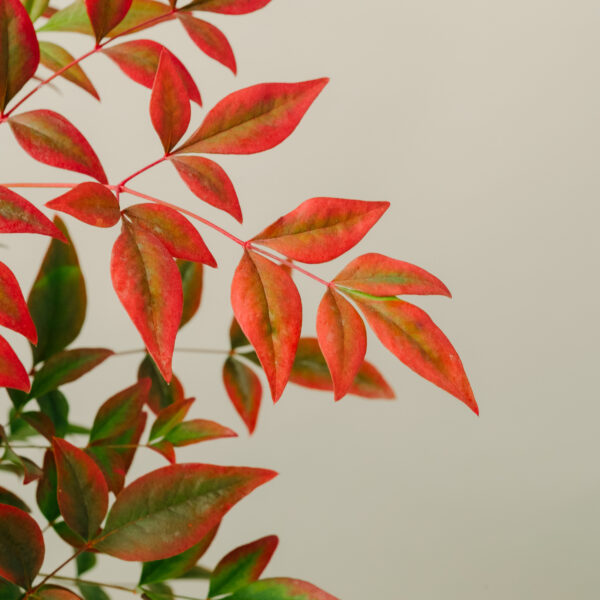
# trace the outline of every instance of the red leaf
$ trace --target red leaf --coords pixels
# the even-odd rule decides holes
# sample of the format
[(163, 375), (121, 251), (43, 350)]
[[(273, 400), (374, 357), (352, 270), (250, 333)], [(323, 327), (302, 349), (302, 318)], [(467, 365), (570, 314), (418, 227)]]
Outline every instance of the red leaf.
[(0, 185), (0, 233), (36, 233), (53, 237), (63, 242), (67, 243), (67, 239), (59, 229), (42, 213), (32, 204), (24, 198), (6, 187)]
[(42, 566), (45, 550), (43, 535), (37, 523), (25, 512), (18, 508), (0, 503), (0, 576), (26, 589), (30, 589), (34, 579)]
[(293, 132), (308, 109), (327, 83), (328, 78), (298, 83), (270, 83), (257, 85), (234, 92), (219, 102), (208, 114), (200, 127), (176, 152), (194, 153), (249, 154), (265, 151), (281, 143)]
[(360, 369), (350, 390), (350, 393), (366, 398), (381, 399), (395, 399), (395, 393), (388, 383), (375, 366), (367, 361), (365, 361)]
[(134, 205), (123, 212), (138, 225), (156, 236), (173, 257), (204, 263), (212, 267), (217, 267), (216, 261), (195, 228), (187, 219), (174, 209), (151, 203)]
[(186, 9), (200, 10), (218, 13), (234, 15), (246, 14), (260, 9), (268, 4), (272, 0), (196, 0), (186, 6)]
[(122, 21), (114, 28), (109, 32), (108, 37), (114, 37), (127, 33), (139, 32), (144, 29), (149, 28), (172, 19), (171, 11), (169, 7), (162, 3), (151, 0), (133, 0), (131, 7)]
[(125, 224), (122, 231), (113, 248), (111, 262), (111, 275), (114, 288), (120, 300), (142, 337), (147, 348), (167, 382), (172, 378), (171, 363), (176, 335), (182, 314), (183, 296), (181, 278), (177, 266), (160, 240), (144, 228), (133, 224)]
[(0, 56), (0, 113), (3, 113), (7, 104), (24, 85), (36, 72), (40, 59), (39, 48), (35, 31), (28, 13), (19, 0), (1, 0), (0, 5)]
[(292, 367), (301, 329), (302, 319), (302, 309), (300, 296), (290, 276), (278, 265), (253, 252), (245, 251), (234, 275), (231, 291), (231, 300), (234, 313), (241, 328), (255, 349), (269, 382), (273, 399), (277, 402), (285, 387)]
[(233, 437), (237, 437), (236, 433), (230, 429), (213, 421), (201, 419), (194, 419), (192, 420), (183, 422), (177, 425), (170, 430), (165, 437), (165, 440), (170, 442), (176, 447), (181, 447), (201, 442), (217, 439)]
[(400, 299), (374, 299), (356, 292), (351, 294), (363, 313), (374, 332), (383, 344), (389, 350), (402, 362), (421, 376), (447, 391), (462, 401), (478, 415), (478, 408), (460, 358), (448, 339), (423, 310)]
[(82, 600), (82, 598), (70, 590), (59, 586), (51, 585), (45, 585), (36, 592), (35, 597), (40, 600)]
[(235, 74), (237, 70), (235, 57), (230, 44), (225, 35), (215, 26), (205, 21), (184, 13), (179, 13), (178, 17), (191, 39), (205, 54), (221, 63), (227, 67)]
[(228, 395), (234, 407), (248, 428), (249, 433), (253, 433), (256, 426), (258, 416), (262, 397), (262, 385), (257, 375), (247, 366), (234, 358), (230, 357), (225, 362), (223, 368), (223, 381)]
[(88, 175), (103, 183), (107, 183), (106, 176), (97, 156), (83, 135), (66, 119), (57, 113), (47, 110), (36, 110), (11, 116), (8, 122), (18, 142), (25, 151), (36, 160), (48, 165), (69, 170)]
[(153, 441), (164, 436), (183, 420), (187, 414), (195, 399), (185, 399), (176, 402), (166, 407), (159, 412), (150, 432), (149, 441)]
[(327, 262), (339, 256), (357, 244), (373, 226), (389, 207), (389, 202), (372, 202), (331, 198), (313, 198), (304, 202), (294, 210), (279, 219), (255, 237), (253, 241), (272, 248), (290, 258), (305, 263), (318, 263)]
[(66, 213), (88, 224), (99, 227), (111, 227), (118, 223), (120, 216), (119, 202), (113, 193), (103, 185), (93, 182), (86, 182), (79, 185), (62, 195), (46, 203), (48, 208)]
[(441, 294), (450, 297), (451, 295), (446, 286), (437, 278), (423, 269), (411, 264), (376, 253), (370, 253), (358, 257), (349, 263), (334, 280), (337, 286), (353, 289), (368, 294), (376, 296), (392, 296), (408, 294), (419, 295)]
[[(13, 330), (23, 335), (34, 344), (37, 342), (37, 333), (19, 285), (16, 278), (12, 272), (5, 264), (0, 262), (0, 325)], [(2, 200), (1, 189), (0, 190), (0, 200)]]
[(0, 336), (0, 387), (6, 387), (21, 390), (25, 392), (29, 392), (31, 385), (28, 374), (19, 359), (6, 340)]
[(364, 361), (367, 343), (366, 330), (362, 319), (350, 303), (331, 288), (325, 294), (318, 308), (317, 321), (317, 332), (319, 344), (325, 358), (333, 380), (335, 401), (341, 399), (350, 389), (358, 372)]
[(171, 157), (172, 163), (187, 186), (197, 197), (211, 205), (228, 213), (242, 223), (242, 214), (238, 198), (233, 185), (226, 173), (217, 163), (204, 157), (194, 156)]
[[(158, 67), (160, 56), (163, 50), (169, 52), (164, 46), (151, 40), (133, 40), (114, 46), (104, 48), (103, 52), (115, 62), (128, 77), (147, 88), (152, 89)], [(202, 101), (197, 87), (185, 66), (171, 53), (172, 58), (179, 71), (181, 78), (185, 85), (189, 98), (201, 106)]]
[(109, 32), (121, 22), (124, 18), (131, 6), (133, 0), (85, 0), (86, 9), (98, 42)]
[(171, 53), (164, 49), (161, 53), (152, 91), (150, 105), (150, 114), (153, 125), (161, 140), (164, 150), (168, 154), (186, 132), (191, 116), (191, 109), (188, 94), (178, 68)]
[(176, 464), (176, 456), (174, 447), (172, 443), (165, 440), (149, 444), (149, 447), (165, 458), (170, 464)]

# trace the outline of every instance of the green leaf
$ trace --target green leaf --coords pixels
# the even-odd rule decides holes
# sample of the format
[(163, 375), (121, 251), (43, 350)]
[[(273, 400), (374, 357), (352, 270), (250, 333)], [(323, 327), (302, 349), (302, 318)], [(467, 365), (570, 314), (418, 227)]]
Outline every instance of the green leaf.
[(60, 515), (57, 496), (57, 478), (56, 465), (53, 452), (50, 450), (45, 451), (42, 474), (38, 482), (36, 493), (36, 500), (39, 508), (46, 519), (50, 522), (55, 521)]
[(229, 437), (237, 437), (236, 433), (230, 429), (219, 424), (213, 421), (201, 419), (196, 419), (184, 422), (176, 426), (165, 436), (165, 440), (171, 443), (176, 447), (185, 446), (205, 441)]
[(147, 378), (151, 379), (151, 386), (148, 398), (148, 405), (154, 413), (158, 413), (164, 408), (176, 402), (184, 399), (184, 394), (182, 386), (177, 377), (173, 376), (171, 383), (167, 383), (161, 374), (153, 359), (147, 354), (140, 365), (138, 371), (138, 379)]
[(39, 31), (66, 31), (93, 35), (91, 24), (83, 0), (77, 0), (64, 8), (56, 12), (43, 26), (39, 28)]
[(55, 436), (64, 438), (67, 433), (70, 432), (68, 420), (69, 406), (67, 399), (60, 391), (54, 390), (37, 399), (41, 412), (48, 416), (54, 425), (55, 431)]
[(29, 15), (32, 22), (35, 22), (44, 12), (48, 6), (50, 0), (22, 0), (23, 4)]
[(183, 291), (183, 310), (180, 324), (180, 328), (184, 326), (195, 315), (199, 308), (201, 301), (203, 286), (203, 265), (198, 262), (189, 261), (178, 259), (176, 262), (181, 275)]
[(185, 418), (194, 400), (195, 399), (186, 399), (174, 403), (161, 410), (153, 424), (150, 434), (149, 441), (154, 441), (166, 435)]
[(16, 585), (10, 582), (0, 578), (0, 600), (20, 600), (22, 594), (22, 590)]
[[(20, 509), (26, 512), (31, 512), (30, 508), (19, 497), (9, 490), (5, 488), (0, 486), (0, 504), (9, 505)], [(0, 599), (2, 598), (0, 594)]]
[(79, 582), (77, 586), (84, 600), (110, 600), (110, 597), (108, 595), (100, 586), (93, 584)]
[(78, 577), (87, 572), (91, 570), (95, 567), (97, 563), (97, 559), (95, 554), (91, 552), (84, 552), (76, 556), (76, 565), (77, 573)]
[(287, 578), (272, 578), (254, 582), (238, 591), (228, 598), (228, 600), (338, 600), (337, 598), (307, 582), (299, 580)]
[(161, 582), (148, 585), (143, 588), (144, 592), (141, 597), (145, 600), (173, 600), (174, 596), (172, 588), (166, 584)]

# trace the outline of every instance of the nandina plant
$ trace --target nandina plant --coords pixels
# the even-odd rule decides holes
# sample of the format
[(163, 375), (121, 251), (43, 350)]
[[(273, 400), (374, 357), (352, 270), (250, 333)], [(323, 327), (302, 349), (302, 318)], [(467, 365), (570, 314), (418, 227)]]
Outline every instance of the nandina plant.
[[(6, 487), (0, 487), (0, 599), (105, 600), (112, 588), (160, 600), (173, 598), (172, 582), (182, 577), (208, 580), (208, 596), (242, 600), (326, 600), (335, 598), (309, 583), (288, 577), (260, 578), (279, 541), (272, 535), (242, 543), (211, 568), (197, 564), (217, 533), (221, 520), (235, 504), (276, 475), (271, 470), (177, 462), (176, 448), (236, 435), (229, 427), (202, 418), (187, 418), (199, 381), (186, 382), (189, 395), (170, 368), (177, 334), (200, 307), (204, 267), (217, 268), (217, 261), (196, 227), (212, 227), (238, 247), (242, 258), (232, 276), (230, 350), (224, 354), (223, 388), (251, 434), (257, 425), (264, 377), (276, 402), (290, 383), (331, 392), (337, 401), (349, 393), (369, 398), (392, 398), (393, 391), (374, 365), (365, 361), (368, 324), (382, 344), (412, 370), (456, 397), (477, 413), (476, 402), (456, 350), (424, 311), (398, 296), (436, 294), (450, 296), (445, 284), (424, 269), (380, 253), (357, 255), (330, 282), (301, 265), (323, 264), (354, 248), (385, 213), (389, 203), (326, 197), (312, 198), (244, 241), (202, 216), (133, 188), (136, 176), (162, 162), (170, 163), (194, 196), (242, 222), (243, 206), (228, 175), (214, 159), (215, 155), (259, 153), (279, 145), (292, 133), (328, 82), (324, 78), (296, 83), (263, 83), (233, 92), (210, 109), (188, 136), (193, 104), (201, 105), (201, 96), (190, 72), (170, 50), (150, 38), (123, 39), (167, 20), (177, 20), (199, 49), (236, 73), (236, 59), (224, 33), (202, 17), (208, 13), (240, 15), (262, 9), (271, 0), (169, 0), (78, 0), (58, 11), (46, 0), (0, 0), (0, 126), (10, 128), (18, 145), (34, 160), (79, 174), (72, 183), (4, 182), (0, 186), (0, 231), (52, 237), (26, 302), (12, 269), (0, 262), (0, 324), (31, 341), (32, 360), (21, 357), (0, 336), (0, 385), (6, 388), (11, 405), (0, 433)], [(48, 189), (47, 208), (95, 227), (114, 228), (110, 270), (115, 292), (148, 351), (125, 390), (108, 389), (92, 423), (72, 424), (63, 387), (116, 355), (112, 349), (72, 347), (86, 316), (86, 287), (73, 242), (61, 217), (50, 218), (19, 192), (32, 187)], [(27, 100), (59, 76), (99, 99), (98, 93), (81, 64), (87, 56), (100, 53), (112, 60), (128, 78), (150, 90), (149, 118), (163, 150), (160, 158), (120, 181), (110, 182), (95, 151), (69, 117), (49, 110), (26, 110)], [(292, 274), (313, 279), (324, 285), (314, 337), (301, 338), (302, 302)], [(104, 554), (140, 564), (139, 577), (127, 588), (100, 571)], [(44, 532), (51, 528), (73, 549), (69, 560), (40, 572), (45, 555)], [(138, 448), (156, 450), (167, 465), (130, 482), (127, 474)], [(91, 50), (77, 59), (57, 42), (66, 30), (90, 36)], [(35, 512), (15, 492), (18, 481), (37, 486)], [(77, 576), (70, 578), (60, 570), (74, 560)], [(22, 455), (23, 449), (38, 450), (37, 458)], [(85, 575), (99, 564), (93, 583)], [(50, 76), (37, 75), (40, 65), (51, 71)]]

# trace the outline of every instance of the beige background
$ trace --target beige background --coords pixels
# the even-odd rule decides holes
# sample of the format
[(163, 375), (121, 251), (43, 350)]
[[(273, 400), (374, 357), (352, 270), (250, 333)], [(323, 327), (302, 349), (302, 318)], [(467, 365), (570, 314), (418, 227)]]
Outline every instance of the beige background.
[[(228, 516), (204, 563), (211, 565), (235, 545), (275, 532), (282, 543), (266, 575), (288, 575), (310, 580), (343, 599), (595, 599), (599, 588), (598, 364), (598, 173), (600, 88), (598, 84), (598, 3), (590, 0), (441, 1), (274, 0), (264, 11), (244, 17), (208, 16), (229, 35), (240, 63), (238, 79), (197, 52), (175, 24), (161, 27), (158, 34), (189, 66), (209, 107), (232, 90), (261, 81), (297, 81), (327, 75), (333, 80), (292, 138), (271, 152), (249, 157), (226, 157), (221, 160), (236, 185), (246, 216), (243, 228), (191, 196), (166, 164), (138, 180), (138, 188), (199, 211), (246, 238), (309, 197), (320, 195), (391, 201), (391, 210), (361, 245), (335, 264), (314, 268), (328, 278), (347, 260), (365, 251), (380, 251), (430, 269), (449, 285), (455, 298), (419, 300), (454, 342), (468, 370), (482, 412), (479, 420), (456, 400), (411, 373), (371, 339), (368, 354), (394, 385), (399, 398), (393, 404), (348, 398), (335, 406), (327, 395), (290, 386), (277, 407), (266, 401), (256, 435), (249, 439), (221, 389), (221, 357), (177, 356), (174, 364), (189, 393), (199, 398), (192, 414), (218, 420), (240, 431), (240, 439), (205, 444), (180, 453), (181, 459), (269, 467), (281, 471), (280, 477), (248, 498)], [(148, 91), (130, 82), (104, 57), (93, 57), (84, 64), (103, 95), (102, 106), (62, 81), (63, 97), (47, 90), (25, 106), (54, 108), (68, 114), (94, 144), (113, 182), (160, 155), (160, 146), (147, 116)], [(89, 319), (77, 344), (137, 348), (140, 340), (114, 297), (108, 273), (109, 248), (118, 230), (98, 231), (70, 222), (90, 289)], [(221, 268), (208, 274), (202, 311), (180, 336), (180, 346), (225, 348), (230, 313), (227, 289), (240, 251), (226, 240), (205, 231)], [(88, 420), (101, 401), (132, 381), (139, 357), (113, 359), (82, 381), (66, 388), (78, 420)], [(36, 165), (16, 147), (5, 126), (0, 132), (0, 179), (77, 180), (76, 176)], [(11, 238), (0, 252), (28, 290), (46, 242)], [(314, 314), (321, 290), (313, 281), (297, 278), (305, 302), (305, 335), (314, 335)], [(106, 558), (107, 579), (134, 582), (138, 569)], [(90, 47), (88, 39), (67, 35), (63, 39), (77, 54)], [(139, 454), (136, 472), (162, 464), (158, 457)], [(200, 599), (204, 589), (197, 583), (180, 588)], [(56, 565), (64, 549), (57, 545), (45, 566)], [(31, 192), (27, 197), (42, 201), (51, 195)]]

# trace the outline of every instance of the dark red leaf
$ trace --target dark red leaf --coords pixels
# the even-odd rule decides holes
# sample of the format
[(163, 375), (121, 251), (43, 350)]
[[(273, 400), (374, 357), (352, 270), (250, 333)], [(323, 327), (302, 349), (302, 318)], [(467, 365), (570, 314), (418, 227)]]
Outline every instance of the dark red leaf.
[(85, 0), (86, 9), (98, 42), (108, 33), (122, 21), (130, 8), (133, 0)]
[(29, 392), (31, 386), (28, 374), (19, 359), (6, 340), (0, 336), (0, 387), (4, 387), (16, 389)]
[(225, 362), (223, 368), (223, 381), (228, 395), (234, 407), (248, 428), (249, 432), (252, 434), (256, 426), (258, 416), (262, 397), (262, 386), (258, 377), (249, 367), (234, 358), (230, 357)]
[[(19, 285), (13, 273), (4, 263), (0, 262), (0, 325), (13, 330), (23, 335), (34, 344), (37, 342), (37, 333)], [(0, 188), (0, 206), (2, 205), (1, 190)]]
[(37, 411), (29, 411), (21, 414), (21, 418), (40, 434), (51, 442), (53, 437), (55, 436), (55, 428), (51, 419), (44, 413)]

